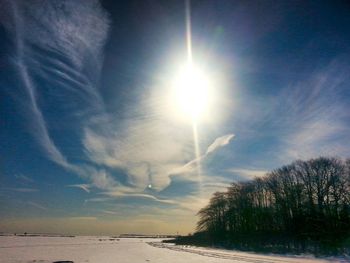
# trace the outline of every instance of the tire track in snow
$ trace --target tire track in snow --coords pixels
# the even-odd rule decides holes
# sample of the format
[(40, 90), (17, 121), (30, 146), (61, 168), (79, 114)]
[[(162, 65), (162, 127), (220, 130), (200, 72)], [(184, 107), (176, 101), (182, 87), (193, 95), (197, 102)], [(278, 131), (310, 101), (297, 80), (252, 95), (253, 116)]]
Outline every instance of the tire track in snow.
[[(315, 259), (309, 259), (295, 258), (291, 259), (285, 258), (283, 259), (265, 256), (263, 255), (258, 257), (253, 255), (239, 255), (230, 253), (210, 251), (205, 251), (193, 248), (187, 248), (182, 246), (172, 245), (167, 244), (158, 242), (146, 242), (151, 246), (158, 248), (165, 248), (176, 251), (181, 252), (186, 252), (196, 254), (203, 256), (231, 260), (239, 262), (258, 263), (278, 263), (297, 262), (301, 262), (300, 260), (304, 261), (304, 260), (312, 262), (316, 262)], [(326, 261), (321, 260), (318, 262), (330, 262)]]

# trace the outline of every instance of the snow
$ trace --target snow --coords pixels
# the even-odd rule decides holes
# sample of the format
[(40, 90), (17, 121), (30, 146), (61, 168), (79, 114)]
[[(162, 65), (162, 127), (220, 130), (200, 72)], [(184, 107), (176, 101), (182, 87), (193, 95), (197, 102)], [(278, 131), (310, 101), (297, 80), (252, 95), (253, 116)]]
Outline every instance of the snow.
[[(326, 262), (330, 262), (330, 260), (310, 258), (292, 257), (286, 257), (271, 255), (263, 255), (251, 253), (205, 248), (200, 248), (160, 243), (161, 239), (139, 238), (128, 238), (94, 237), (89, 236), (81, 237), (51, 237), (37, 236), (33, 237), (27, 236), (0, 236), (0, 262), (3, 263), (51, 263), (56, 261), (91, 262), (105, 263), (110, 262), (117, 263), (115, 262), (132, 263), (137, 262), (196, 263), (252, 262), (259, 263), (278, 262), (276, 263), (289, 262), (304, 262), (309, 263)], [(332, 262), (342, 262), (339, 259)]]

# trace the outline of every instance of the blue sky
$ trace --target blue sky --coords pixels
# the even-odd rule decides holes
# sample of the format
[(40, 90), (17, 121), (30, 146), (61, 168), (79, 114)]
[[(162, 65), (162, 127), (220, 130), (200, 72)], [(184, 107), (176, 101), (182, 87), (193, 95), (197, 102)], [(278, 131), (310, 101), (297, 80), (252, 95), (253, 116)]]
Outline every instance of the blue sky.
[[(192, 233), (197, 219), (194, 214), (203, 206), (214, 191), (223, 190), (233, 181), (249, 179), (295, 160), (324, 156), (350, 157), (350, 29), (349, 4), (339, 1), (192, 1), (191, 6), (193, 59), (213, 82), (215, 94), (208, 116), (197, 124), (200, 156), (196, 156), (191, 122), (176, 115), (169, 94), (171, 83), (178, 66), (186, 60), (186, 38), (183, 1), (130, 1), (126, 4), (119, 1), (14, 1), (0, 0), (0, 8), (0, 167), (0, 232), (46, 232), (84, 234), (151, 233)], [(197, 166), (200, 161), (200, 174)]]

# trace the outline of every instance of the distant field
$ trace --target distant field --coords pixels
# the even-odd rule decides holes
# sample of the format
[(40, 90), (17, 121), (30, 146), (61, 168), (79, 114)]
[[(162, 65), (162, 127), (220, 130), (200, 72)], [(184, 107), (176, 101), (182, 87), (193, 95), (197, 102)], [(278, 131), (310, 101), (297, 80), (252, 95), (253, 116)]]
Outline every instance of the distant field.
[[(308, 263), (315, 262), (330, 262), (330, 260), (323, 260), (310, 258), (292, 257), (269, 256), (250, 253), (213, 249), (209, 249), (190, 247), (176, 246), (169, 244), (162, 244), (160, 239), (156, 239), (103, 237), (66, 237), (16, 236), (0, 236), (0, 262), (7, 263), (51, 263), (56, 261), (91, 262), (101, 263), (114, 262), (130, 263), (143, 262), (153, 262), (176, 263), (181, 262), (192, 263), (196, 262), (205, 263), (244, 262), (264, 263), (273, 262), (304, 262)], [(335, 262), (341, 262), (341, 260), (332, 260)]]

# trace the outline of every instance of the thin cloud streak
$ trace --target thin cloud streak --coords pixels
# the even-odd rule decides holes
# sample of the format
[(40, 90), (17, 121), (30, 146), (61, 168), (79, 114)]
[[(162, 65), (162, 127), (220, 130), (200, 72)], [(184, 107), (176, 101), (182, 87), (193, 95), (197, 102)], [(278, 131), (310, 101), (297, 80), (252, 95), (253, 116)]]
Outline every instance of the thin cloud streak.
[[(16, 46), (16, 55), (14, 65), (18, 71), (23, 89), (26, 95), (18, 101), (29, 122), (30, 131), (49, 159), (67, 170), (77, 174), (82, 177), (89, 180), (98, 188), (106, 188), (108, 183), (114, 182), (105, 172), (86, 165), (82, 167), (68, 162), (67, 158), (60, 150), (49, 132), (48, 124), (38, 102), (38, 96), (42, 95), (41, 89), (34, 80), (39, 76), (49, 83), (54, 80), (56, 88), (52, 91), (56, 94), (65, 94), (66, 104), (74, 94), (78, 94), (79, 98), (86, 98), (89, 107), (84, 106), (87, 109), (94, 108), (96, 113), (103, 114), (103, 103), (96, 86), (102, 59), (101, 51), (106, 38), (109, 26), (108, 17), (101, 7), (98, 1), (92, 0), (86, 1), (77, 0), (73, 1), (42, 1), (38, 2), (32, 1), (3, 1), (0, 13), (0, 21), (13, 38)], [(74, 100), (74, 105), (81, 105)], [(88, 75), (82, 72), (90, 72)], [(73, 111), (71, 115), (77, 114)]]
[(42, 210), (46, 211), (47, 209), (46, 207), (42, 205), (32, 201), (27, 201), (29, 202), (25, 202), (29, 205), (32, 206), (41, 210)]
[(11, 191), (17, 192), (26, 193), (38, 192), (39, 190), (35, 188), (25, 188), (9, 187), (3, 187), (1, 188), (0, 189), (0, 190)]
[[(192, 174), (193, 172), (196, 168), (198, 162), (202, 162), (207, 157), (211, 154), (212, 154), (216, 151), (225, 146), (228, 145), (235, 136), (234, 134), (229, 134), (222, 136), (215, 139), (213, 143), (208, 146), (206, 151), (203, 155), (188, 162), (184, 165), (173, 170), (171, 174), (174, 175), (180, 174), (183, 175), (188, 174)], [(193, 177), (196, 178), (198, 177)]]
[(349, 147), (342, 142), (350, 139), (350, 132), (348, 122), (350, 117), (347, 110), (347, 106), (342, 99), (344, 89), (343, 85), (349, 80), (350, 65), (342, 59), (336, 59), (323, 69), (317, 71), (308, 79), (296, 84), (288, 94), (280, 95), (288, 98), (286, 104), (289, 109), (289, 120), (286, 122), (282, 119), (277, 118), (278, 121), (284, 121), (285, 127), (290, 127), (289, 131), (282, 139), (286, 149), (283, 151), (282, 158), (288, 159), (288, 161), (300, 158), (304, 159), (322, 155), (340, 155), (345, 156), (350, 154)]
[(84, 191), (88, 193), (90, 193), (90, 185), (86, 184), (76, 184), (72, 185), (67, 185), (67, 187), (70, 187), (82, 189)]
[(277, 91), (272, 94), (262, 94), (259, 98), (252, 94), (248, 94), (242, 97), (240, 104), (248, 106), (233, 118), (232, 125), (239, 135), (238, 148), (232, 148), (231, 158), (237, 169), (246, 168), (248, 163), (253, 167), (258, 167), (264, 170), (270, 170), (298, 159), (306, 159), (321, 155), (328, 156), (350, 156), (348, 144), (350, 140), (348, 98), (347, 84), (350, 80), (349, 76), (350, 68), (349, 59), (346, 55), (336, 57), (327, 63), (313, 66), (308, 72), (297, 72), (293, 78), (289, 78), (279, 87), (268, 87)]
[(34, 181), (33, 179), (29, 177), (22, 174), (14, 174), (14, 177), (19, 180), (27, 183), (33, 183)]
[(149, 194), (137, 193), (125, 193), (118, 191), (114, 192), (109, 192), (103, 193), (106, 195), (112, 197), (118, 198), (122, 197), (131, 198), (135, 198), (150, 199), (150, 200), (162, 203), (169, 204), (175, 204), (177, 203), (172, 200), (160, 199), (154, 196)]
[(216, 139), (215, 140), (207, 149), (206, 153), (205, 154), (207, 155), (213, 152), (219, 148), (220, 148), (230, 143), (230, 142), (234, 137), (236, 135), (232, 134), (228, 134), (220, 137)]

